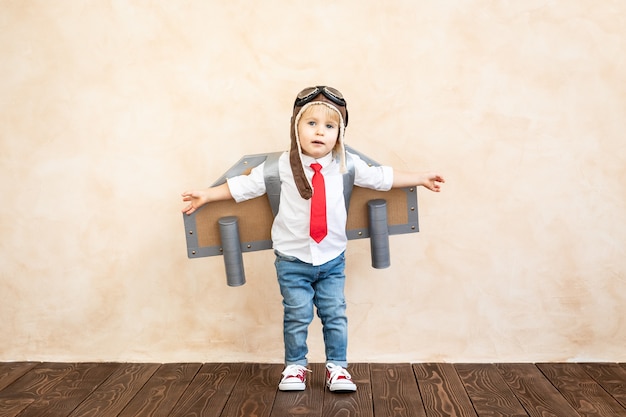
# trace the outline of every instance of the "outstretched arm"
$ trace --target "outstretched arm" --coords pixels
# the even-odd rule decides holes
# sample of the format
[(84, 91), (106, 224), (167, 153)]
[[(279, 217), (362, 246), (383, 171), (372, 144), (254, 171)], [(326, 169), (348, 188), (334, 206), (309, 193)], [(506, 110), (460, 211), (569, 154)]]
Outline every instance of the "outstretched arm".
[(182, 193), (183, 201), (190, 203), (186, 207), (182, 209), (183, 213), (190, 215), (200, 207), (205, 204), (211, 202), (230, 199), (232, 196), (227, 183), (223, 183), (223, 184), (203, 190), (187, 191)]
[(394, 169), (392, 188), (399, 188), (413, 186), (423, 186), (431, 191), (438, 192), (440, 191), (440, 184), (445, 182), (444, 178), (439, 174), (431, 172), (421, 172), (423, 173), (403, 171)]

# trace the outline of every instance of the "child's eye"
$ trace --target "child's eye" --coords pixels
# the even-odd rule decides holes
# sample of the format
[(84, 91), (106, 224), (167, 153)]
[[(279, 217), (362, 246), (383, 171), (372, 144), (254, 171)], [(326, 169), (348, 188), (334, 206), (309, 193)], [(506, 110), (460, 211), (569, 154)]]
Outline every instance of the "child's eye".
[(335, 126), (331, 124), (327, 124), (326, 127), (329, 129), (334, 129), (335, 127)]
[(309, 120), (308, 125), (313, 126), (315, 126), (315, 122), (314, 121), (310, 121)]

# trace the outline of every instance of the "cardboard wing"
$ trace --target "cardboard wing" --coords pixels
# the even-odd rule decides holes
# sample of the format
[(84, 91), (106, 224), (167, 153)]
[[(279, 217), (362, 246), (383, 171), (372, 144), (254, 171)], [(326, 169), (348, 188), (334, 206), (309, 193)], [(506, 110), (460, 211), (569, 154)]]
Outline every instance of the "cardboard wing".
[[(220, 235), (219, 219), (226, 217), (237, 217), (241, 252), (246, 252), (271, 249), (272, 245), (270, 233), (273, 217), (268, 197), (264, 196), (240, 203), (230, 200), (211, 203), (202, 207), (191, 215), (183, 215), (188, 255), (189, 258), (193, 258), (222, 255), (224, 251)], [(358, 239), (371, 237), (368, 216), (368, 202), (375, 200), (386, 200), (388, 235), (419, 232), (418, 219), (417, 194), (416, 187), (399, 188), (384, 192), (367, 189), (355, 186), (351, 196), (346, 229), (348, 239)], [(264, 162), (268, 154), (245, 155), (212, 185), (219, 185), (231, 177), (249, 173), (251, 169)], [(372, 166), (380, 166), (374, 160), (347, 146), (348, 151), (358, 156)]]

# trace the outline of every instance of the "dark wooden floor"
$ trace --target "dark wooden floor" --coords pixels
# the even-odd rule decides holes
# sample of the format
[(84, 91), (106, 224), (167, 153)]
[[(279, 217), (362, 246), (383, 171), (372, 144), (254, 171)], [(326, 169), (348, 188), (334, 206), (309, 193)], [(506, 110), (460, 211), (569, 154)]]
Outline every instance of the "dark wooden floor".
[(361, 416), (365, 417), (452, 416), (560, 416), (565, 417), (588, 416), (626, 416), (626, 364), (585, 364), (563, 363), (528, 364), (352, 364), (350, 370), (358, 386), (357, 393), (335, 394), (324, 390), (324, 368), (322, 364), (313, 364), (306, 392), (278, 392), (277, 386), (283, 366), (276, 364), (208, 363), (141, 364), (135, 363), (21, 363), (0, 363), (0, 417), (87, 416), (218, 416), (229, 417), (315, 416), (334, 417)]

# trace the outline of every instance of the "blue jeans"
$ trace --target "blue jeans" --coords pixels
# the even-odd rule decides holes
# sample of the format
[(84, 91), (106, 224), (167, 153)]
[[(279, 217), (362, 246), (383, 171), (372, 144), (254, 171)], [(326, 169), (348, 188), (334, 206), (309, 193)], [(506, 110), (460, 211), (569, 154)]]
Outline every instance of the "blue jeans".
[(287, 256), (275, 251), (276, 255), (275, 265), (281, 293), (283, 297), (284, 315), (284, 325), (285, 365), (293, 364), (306, 366), (308, 350), (307, 344), (308, 328), (314, 317), (314, 305), (317, 309), (317, 315), (321, 318), (325, 346), (326, 360), (342, 367), (347, 367), (347, 328), (346, 305), (344, 295), (345, 271), (345, 257), (343, 253), (334, 259), (322, 265), (316, 266), (303, 262), (294, 257)]

